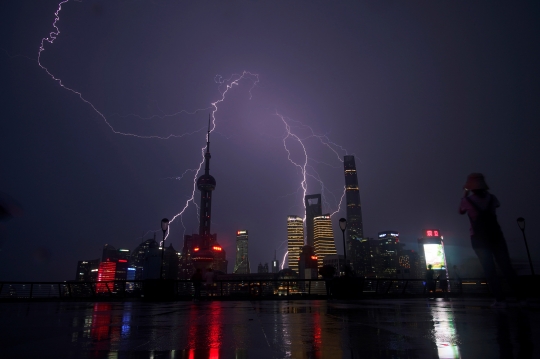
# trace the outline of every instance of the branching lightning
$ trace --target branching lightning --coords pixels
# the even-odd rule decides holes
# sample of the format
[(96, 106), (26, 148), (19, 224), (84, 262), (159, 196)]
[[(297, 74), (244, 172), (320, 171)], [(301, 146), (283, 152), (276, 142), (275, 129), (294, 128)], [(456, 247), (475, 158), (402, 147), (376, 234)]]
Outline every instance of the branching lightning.
[[(284, 125), (285, 133), (281, 139), (286, 152), (288, 161), (300, 171), (300, 183), (297, 192), (302, 191), (302, 207), (304, 207), (303, 199), (308, 193), (308, 176), (320, 184), (322, 197), (327, 190), (336, 199), (338, 198), (325, 187), (322, 179), (315, 169), (314, 164), (321, 164), (336, 168), (328, 163), (317, 161), (308, 155), (307, 145), (303, 142), (309, 138), (315, 138), (335, 155), (339, 161), (343, 162), (340, 153), (347, 154), (347, 150), (341, 146), (331, 141), (327, 134), (319, 135), (309, 126), (304, 124), (299, 121), (290, 119), (276, 111), (274, 115), (278, 117)], [(144, 135), (128, 132), (124, 132), (117, 130), (104, 114), (89, 100), (80, 92), (65, 85), (60, 78), (54, 75), (42, 62), (42, 55), (46, 49), (47, 43), (52, 46), (60, 34), (59, 24), (60, 20), (60, 14), (63, 5), (69, 2), (69, 0), (61, 0), (54, 14), (53, 29), (47, 37), (42, 38), (37, 57), (37, 63), (59, 86), (77, 96), (95, 112), (115, 134), (145, 139), (156, 139), (165, 140), (194, 135), (203, 131), (205, 127), (193, 131), (180, 134), (172, 133), (166, 136), (150, 135)], [(163, 113), (160, 115), (142, 116), (132, 113), (123, 115), (116, 113), (110, 115), (123, 118), (134, 117), (144, 120), (163, 119), (176, 116), (181, 114), (194, 115), (203, 111), (210, 111), (211, 126), (209, 133), (214, 132), (217, 126), (216, 118), (219, 105), (226, 100), (227, 94), (243, 81), (252, 82), (249, 91), (249, 100), (253, 96), (252, 92), (259, 82), (259, 75), (248, 71), (244, 71), (241, 73), (233, 74), (227, 78), (217, 75), (213, 78), (218, 87), (220, 97), (205, 108), (192, 111), (183, 110), (170, 114)], [(172, 217), (169, 222), (171, 224), (179, 217), (185, 233), (186, 228), (183, 222), (182, 216), (192, 203), (198, 209), (195, 199), (196, 183), (204, 163), (205, 145), (201, 149), (201, 160), (198, 167), (185, 170), (180, 177), (166, 177), (170, 179), (182, 180), (190, 171), (193, 175), (193, 184), (190, 197), (186, 199), (181, 210)], [(300, 160), (295, 160), (288, 145), (291, 141), (299, 145), (301, 149), (300, 154)], [(304, 138), (294, 132), (290, 123), (294, 123), (294, 128), (307, 129), (310, 134)], [(333, 215), (339, 211), (345, 194), (345, 187), (337, 208), (331, 215)], [(281, 268), (283, 268), (288, 251), (284, 255)], [(165, 238), (166, 240), (170, 233), (170, 226)]]

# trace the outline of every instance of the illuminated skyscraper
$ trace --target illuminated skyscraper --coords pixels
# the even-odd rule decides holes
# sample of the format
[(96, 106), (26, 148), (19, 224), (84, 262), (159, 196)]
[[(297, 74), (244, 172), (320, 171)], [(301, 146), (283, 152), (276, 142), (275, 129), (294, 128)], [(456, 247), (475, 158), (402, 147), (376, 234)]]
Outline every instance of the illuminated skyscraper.
[(348, 155), (344, 157), (344, 167), (346, 194), (346, 206), (347, 225), (346, 236), (347, 256), (351, 260), (352, 268), (358, 275), (364, 275), (364, 268), (370, 266), (364, 261), (369, 257), (369, 253), (366, 252), (370, 247), (361, 244), (363, 237), (364, 239), (361, 205), (359, 188), (354, 156)]
[(107, 261), (109, 262), (101, 262), (99, 266), (98, 273), (96, 289), (96, 293), (105, 293), (114, 291), (114, 284), (116, 269), (116, 262)]
[(306, 224), (305, 222), (306, 230), (306, 244), (314, 248), (314, 218), (322, 215), (321, 194), (315, 194), (313, 195), (305, 195)]
[(300, 254), (304, 245), (304, 225), (303, 220), (301, 217), (293, 215), (289, 215), (287, 221), (288, 247), (288, 267), (298, 273), (298, 263)]
[(328, 255), (333, 255), (337, 254), (334, 239), (334, 235), (332, 227), (331, 219), (329, 213), (324, 215), (315, 217), (313, 221), (314, 223), (314, 254), (317, 258), (317, 267), (320, 268), (323, 264), (324, 258)]
[(248, 230), (238, 230), (236, 240), (236, 260), (234, 269), (232, 273), (239, 274), (250, 274), (250, 266), (248, 256)]

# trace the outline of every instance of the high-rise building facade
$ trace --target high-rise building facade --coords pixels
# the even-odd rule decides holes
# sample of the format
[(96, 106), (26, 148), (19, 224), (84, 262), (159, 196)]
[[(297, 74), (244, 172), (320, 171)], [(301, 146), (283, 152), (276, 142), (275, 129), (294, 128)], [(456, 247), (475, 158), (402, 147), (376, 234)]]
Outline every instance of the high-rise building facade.
[(257, 273), (269, 273), (269, 270), (268, 263), (265, 263), (264, 265), (261, 263), (259, 263)]
[(239, 274), (247, 274), (251, 273), (250, 270), (250, 265), (248, 255), (248, 230), (238, 230), (236, 240), (236, 260), (234, 269), (232, 273)]
[(116, 272), (116, 262), (107, 261), (109, 262), (101, 262), (99, 266), (98, 273), (96, 288), (96, 293), (105, 293), (114, 291), (114, 284)]
[(399, 254), (402, 250), (402, 246), (399, 242), (399, 233), (396, 231), (385, 231), (378, 233), (378, 238), (372, 241), (372, 261), (375, 273), (377, 277), (386, 278), (395, 278), (397, 275), (397, 271), (399, 268)]
[(101, 261), (103, 262), (112, 261), (116, 261), (118, 258), (118, 252), (115, 247), (109, 244), (106, 244), (103, 248)]
[(143, 280), (144, 276), (143, 272), (145, 263), (145, 259), (150, 249), (150, 248), (154, 248), (158, 246), (158, 245), (155, 239), (155, 232), (153, 239), (148, 239), (143, 242), (133, 250), (130, 257), (131, 267), (135, 268), (135, 280)]
[(317, 258), (317, 265), (319, 268), (322, 267), (324, 258), (329, 255), (333, 255), (337, 254), (336, 248), (334, 240), (334, 235), (331, 221), (329, 213), (324, 215), (314, 217), (313, 221), (314, 225), (314, 254)]
[(287, 219), (288, 248), (288, 267), (292, 270), (298, 273), (298, 263), (300, 254), (304, 245), (304, 225), (303, 220), (301, 217), (294, 215), (289, 215)]
[(306, 233), (306, 244), (312, 247), (314, 246), (314, 218), (322, 215), (322, 211), (321, 194), (314, 194), (312, 195), (306, 195), (304, 201), (305, 199), (306, 223), (305, 221)]
[(97, 279), (97, 277), (100, 261), (99, 259), (94, 259), (92, 260), (84, 260), (78, 262), (76, 276), (75, 281), (95, 282)]
[(365, 245), (361, 245), (362, 239), (364, 238), (361, 205), (359, 187), (355, 162), (354, 156), (347, 154), (344, 158), (344, 168), (346, 195), (346, 211), (347, 221), (346, 244), (348, 256), (352, 265), (352, 268), (358, 275), (363, 276), (366, 274), (364, 268), (368, 267), (368, 263), (365, 263), (365, 259), (370, 257), (366, 251), (369, 247)]

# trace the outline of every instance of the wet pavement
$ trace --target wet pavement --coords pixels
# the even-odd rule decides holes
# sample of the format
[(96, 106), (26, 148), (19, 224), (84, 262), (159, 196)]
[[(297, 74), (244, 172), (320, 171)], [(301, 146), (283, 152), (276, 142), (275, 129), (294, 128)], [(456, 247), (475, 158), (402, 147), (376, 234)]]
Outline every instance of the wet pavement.
[(489, 299), (400, 299), (385, 300), (341, 301), (311, 300), (279, 301), (213, 301), (156, 303), (133, 302), (104, 302), (90, 303), (58, 302), (0, 303), (0, 358), (184, 358), (188, 359), (249, 358), (514, 358), (540, 358), (540, 344), (536, 343), (540, 335), (540, 306), (532, 303), (525, 307), (515, 305), (505, 309), (491, 309)]

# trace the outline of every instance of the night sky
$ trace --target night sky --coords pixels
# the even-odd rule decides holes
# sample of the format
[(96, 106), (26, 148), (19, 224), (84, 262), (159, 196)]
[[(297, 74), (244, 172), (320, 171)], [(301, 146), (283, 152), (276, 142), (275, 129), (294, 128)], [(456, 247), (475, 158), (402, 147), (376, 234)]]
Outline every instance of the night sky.
[[(234, 264), (236, 229), (248, 229), (251, 268), (272, 260), (276, 248), (280, 262), (286, 250), (286, 217), (303, 214), (302, 171), (288, 160), (287, 145), (291, 160), (303, 165), (306, 154), (294, 135), (303, 141), (307, 155), (307, 194), (324, 193), (323, 212), (333, 214), (338, 252), (342, 254), (341, 235), (336, 222), (345, 215), (344, 206), (338, 211), (344, 185), (342, 156), (354, 153), (359, 177), (365, 234), (373, 238), (382, 230), (397, 230), (408, 249), (416, 249), (416, 240), (425, 228), (438, 228), (443, 233), (450, 267), (474, 255), (470, 248), (467, 218), (456, 211), (468, 173), (481, 171), (501, 203), (499, 218), (513, 258), (524, 261), (527, 253), (515, 218), (524, 216), (532, 259), (539, 260), (540, 170), (538, 163), (540, 126), (540, 3), (536, 2), (500, 3), (483, 1), (369, 2), (345, 1), (69, 1), (59, 14), (59, 35), (53, 44), (46, 42), (40, 63), (97, 109), (54, 81), (37, 62), (40, 43), (51, 32), (58, 1), (17, 1), (0, 3), (0, 151), (0, 193), (20, 209), (15, 217), (0, 223), (0, 280), (74, 280), (77, 260), (99, 258), (104, 244), (132, 250), (159, 228), (162, 217), (172, 218), (183, 209), (193, 190), (193, 178), (202, 158), (208, 117), (230, 82), (246, 71), (250, 72), (227, 92), (215, 111), (215, 129), (211, 135), (211, 173), (218, 183), (213, 196), (212, 229), (227, 252), (230, 272)], [(180, 251), (183, 235), (198, 232), (197, 208), (191, 203), (184, 215), (173, 220), (168, 240)], [(106, 121), (117, 131), (142, 136), (181, 136), (164, 140), (115, 134)], [(287, 137), (287, 123), (293, 136)]]

